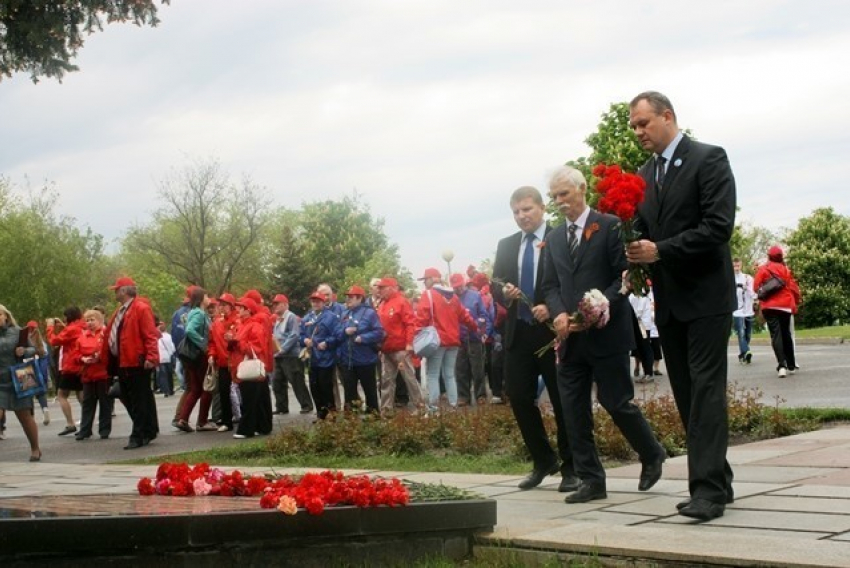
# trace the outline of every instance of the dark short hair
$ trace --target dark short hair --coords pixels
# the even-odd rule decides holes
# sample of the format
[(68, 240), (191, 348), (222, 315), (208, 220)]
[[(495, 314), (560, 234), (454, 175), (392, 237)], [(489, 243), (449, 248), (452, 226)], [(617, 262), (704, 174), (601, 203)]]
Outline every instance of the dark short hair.
[(68, 323), (78, 320), (82, 319), (82, 313), (81, 309), (77, 306), (71, 306), (66, 308), (63, 315)]
[(676, 114), (672, 104), (668, 97), (661, 93), (656, 91), (644, 91), (633, 98), (629, 105), (632, 109), (642, 100), (646, 100), (656, 114), (661, 114), (666, 110), (670, 110), (673, 115), (674, 121), (676, 118)]

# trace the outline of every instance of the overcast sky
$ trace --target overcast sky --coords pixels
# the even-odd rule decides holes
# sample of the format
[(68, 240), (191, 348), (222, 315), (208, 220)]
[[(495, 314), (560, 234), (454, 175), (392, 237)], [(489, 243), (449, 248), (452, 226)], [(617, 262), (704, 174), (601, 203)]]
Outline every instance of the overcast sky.
[(399, 245), (403, 263), (418, 276), (426, 266), (444, 267), (440, 252), (453, 249), (457, 271), (493, 255), (498, 239), (516, 231), (508, 206), (509, 193), (523, 184), (546, 190), (546, 175), (554, 166), (590, 153), (583, 142), (612, 102), (626, 101), (644, 89), (660, 90), (671, 98), (683, 127), (690, 128), (700, 140), (725, 146), (737, 178), (740, 218), (774, 229), (790, 227), (817, 207), (830, 206), (850, 215), (844, 176), (850, 152), (850, 4), (844, 0), (668, 2), (631, 1), (319, 0), (176, 0), (160, 9), (161, 25), (155, 29), (115, 24), (88, 39), (77, 61), (82, 71), (34, 85), (25, 74), (0, 82), (0, 173), (19, 187), (53, 181), (61, 195), (60, 211), (114, 240), (134, 222), (145, 222), (157, 204), (157, 181), (192, 157), (217, 157), (236, 179), (245, 172), (286, 206), (359, 192), (374, 214), (385, 218), (388, 237)]

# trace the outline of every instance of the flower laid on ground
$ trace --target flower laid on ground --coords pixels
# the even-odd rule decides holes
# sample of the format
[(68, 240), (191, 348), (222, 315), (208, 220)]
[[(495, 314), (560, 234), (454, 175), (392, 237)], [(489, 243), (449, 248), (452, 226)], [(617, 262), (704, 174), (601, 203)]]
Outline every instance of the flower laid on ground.
[[(638, 207), (643, 200), (646, 186), (645, 181), (639, 175), (622, 172), (620, 166), (599, 164), (592, 171), (593, 175), (598, 178), (596, 189), (600, 196), (597, 207), (600, 212), (612, 214), (620, 219), (620, 236), (625, 245), (639, 239), (640, 235), (635, 231), (633, 223)], [(648, 291), (647, 280), (650, 276), (648, 266), (644, 264), (629, 264), (629, 280), (632, 292), (638, 296), (644, 296)], [(624, 288), (621, 292), (628, 291), (624, 283)]]
[(255, 475), (247, 477), (238, 470), (228, 473), (203, 463), (192, 466), (185, 463), (163, 463), (158, 468), (155, 481), (145, 477), (138, 482), (137, 488), (140, 495), (189, 496), (193, 495), (236, 496), (262, 496), (259, 503), (262, 508), (276, 508), (289, 516), (295, 514), (298, 508), (304, 508), (311, 514), (320, 514), (329, 506), (353, 505), (360, 507), (395, 506), (408, 504), (410, 497), (407, 487), (398, 479), (370, 478), (366, 476), (345, 476), (342, 472), (326, 471), (319, 473), (308, 473), (302, 476), (269, 476)]

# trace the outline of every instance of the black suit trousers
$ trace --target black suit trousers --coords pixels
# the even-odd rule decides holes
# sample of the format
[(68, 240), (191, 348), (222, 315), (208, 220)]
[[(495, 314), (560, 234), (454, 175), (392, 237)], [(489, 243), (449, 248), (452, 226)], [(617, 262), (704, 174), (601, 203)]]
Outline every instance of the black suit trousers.
[(724, 505), (732, 494), (733, 473), (726, 459), (728, 439), (727, 388), (728, 363), (727, 359), (728, 339), (732, 315), (705, 316), (688, 322), (681, 322), (671, 316), (665, 324), (658, 326), (671, 386), (686, 433), (688, 454), (689, 490), (692, 497), (705, 499)]
[(573, 456), (576, 474), (584, 481), (605, 484), (605, 475), (595, 444), (593, 430), (594, 426), (592, 408), (592, 386), (595, 379), (597, 386), (597, 398), (630, 445), (638, 454), (642, 463), (650, 463), (665, 457), (665, 451), (656, 439), (640, 409), (633, 403), (634, 389), (630, 373), (629, 352), (625, 352), (598, 357), (589, 355), (584, 345), (588, 338), (586, 333), (575, 333), (568, 338), (563, 360), (558, 370), (558, 383), (566, 420), (566, 427)]
[[(532, 457), (535, 469), (546, 469), (558, 461), (559, 456), (561, 461), (561, 473), (565, 476), (574, 475), (572, 456), (564, 426), (564, 418), (558, 390), (554, 348), (549, 350), (540, 358), (534, 352), (541, 347), (538, 336), (525, 321), (516, 321), (516, 327), (512, 347), (505, 351), (505, 389), (524, 441)], [(536, 404), (538, 379), (541, 374), (549, 393), (557, 425), (557, 456), (550, 445), (540, 410)]]
[(125, 406), (132, 421), (132, 429), (129, 440), (139, 443), (144, 443), (157, 437), (159, 429), (156, 404), (151, 387), (151, 370), (139, 367), (120, 368), (118, 374), (121, 393), (121, 401)]

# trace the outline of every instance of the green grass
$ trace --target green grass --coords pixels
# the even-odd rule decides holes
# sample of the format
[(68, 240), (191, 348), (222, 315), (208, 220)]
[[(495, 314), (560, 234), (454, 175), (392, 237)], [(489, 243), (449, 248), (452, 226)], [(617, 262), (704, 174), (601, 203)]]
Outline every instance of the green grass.
[[(803, 338), (813, 338), (828, 339), (832, 338), (850, 340), (850, 325), (842, 325), (840, 326), (833, 326), (805, 329), (796, 329), (795, 332), (796, 337)], [(767, 329), (753, 334), (754, 337), (765, 338), (770, 337)]]

